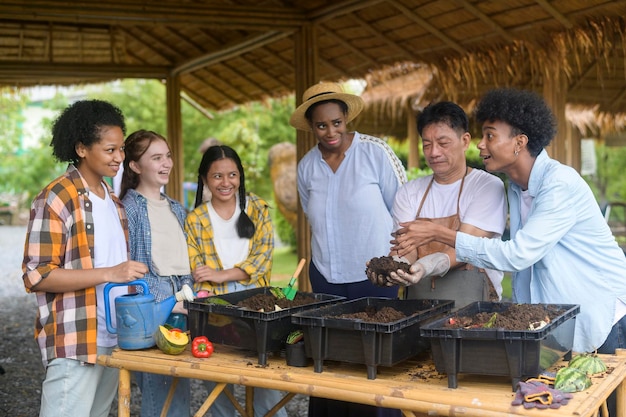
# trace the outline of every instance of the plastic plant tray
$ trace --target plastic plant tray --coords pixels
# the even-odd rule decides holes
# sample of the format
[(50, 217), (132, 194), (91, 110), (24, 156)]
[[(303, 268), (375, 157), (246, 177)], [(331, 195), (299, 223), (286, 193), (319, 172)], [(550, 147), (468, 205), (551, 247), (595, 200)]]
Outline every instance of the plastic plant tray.
[(283, 349), (288, 334), (300, 328), (291, 322), (291, 314), (344, 300), (344, 297), (317, 293), (310, 293), (298, 292), (303, 296), (313, 297), (315, 301), (310, 304), (293, 307), (271, 312), (261, 312), (236, 306), (237, 303), (258, 294), (271, 294), (269, 287), (262, 287), (217, 296), (221, 299), (228, 301), (232, 305), (208, 304), (200, 301), (184, 302), (188, 312), (188, 321), (190, 333), (192, 337), (201, 335), (205, 336), (214, 343), (221, 344), (258, 352), (258, 363), (264, 366), (267, 362), (267, 355), (271, 352), (278, 352)]
[(543, 304), (565, 311), (539, 330), (512, 330), (488, 328), (454, 329), (445, 326), (449, 319), (456, 316), (472, 316), (481, 312), (496, 312), (505, 311), (513, 303), (475, 302), (447, 316), (430, 322), (420, 328), (421, 337), (430, 339), (433, 359), (438, 372), (448, 374), (448, 388), (458, 388), (457, 374), (462, 373), (497, 376), (511, 376), (513, 391), (520, 380), (536, 376), (562, 358), (570, 359), (574, 335), (575, 319), (580, 310), (579, 305)]
[[(367, 365), (367, 379), (375, 379), (378, 365), (392, 366), (415, 355), (428, 348), (428, 341), (419, 337), (419, 327), (425, 320), (433, 318), (451, 311), (454, 306), (454, 300), (402, 300), (372, 297), (367, 297), (355, 300), (339, 302), (331, 306), (327, 306), (294, 314), (292, 318), (293, 323), (302, 326), (307, 354), (314, 359), (314, 371), (320, 374), (323, 370), (324, 360), (333, 360)], [(378, 310), (386, 306), (391, 307), (406, 314), (405, 318), (389, 323), (371, 322), (355, 319), (337, 317), (346, 314), (363, 312), (370, 305)]]

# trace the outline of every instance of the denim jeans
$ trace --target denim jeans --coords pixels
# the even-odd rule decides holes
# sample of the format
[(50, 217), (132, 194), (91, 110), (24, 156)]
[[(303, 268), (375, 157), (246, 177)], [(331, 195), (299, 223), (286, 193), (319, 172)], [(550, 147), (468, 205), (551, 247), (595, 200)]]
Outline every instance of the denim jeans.
[[(254, 400), (253, 404), (255, 417), (262, 417), (282, 399), (283, 395), (280, 391), (261, 388), (254, 388)], [(221, 393), (210, 408), (211, 417), (236, 417), (235, 408), (225, 393)], [(205, 381), (204, 386), (211, 392), (217, 383), (210, 381)], [(274, 415), (278, 417), (288, 417), (284, 406)], [(229, 384), (223, 389), (233, 391), (233, 385)]]
[[(53, 360), (48, 364), (42, 387), (40, 417), (73, 417), (77, 416), (94, 417), (107, 417), (117, 390), (119, 378), (119, 369), (93, 364), (88, 364), (72, 359), (58, 358)], [(110, 354), (114, 348), (98, 347), (97, 354)]]
[[(159, 417), (173, 381), (173, 376), (136, 372), (135, 371), (134, 376), (141, 391), (141, 417)], [(179, 379), (166, 417), (190, 417), (190, 379), (180, 378)]]

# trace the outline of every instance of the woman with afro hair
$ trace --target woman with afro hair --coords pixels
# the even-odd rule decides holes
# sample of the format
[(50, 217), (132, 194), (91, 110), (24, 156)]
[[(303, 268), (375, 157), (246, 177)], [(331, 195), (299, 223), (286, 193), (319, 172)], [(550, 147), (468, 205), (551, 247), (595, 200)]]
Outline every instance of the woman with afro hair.
[[(488, 171), (505, 173), (508, 178), (508, 192), (511, 240), (506, 241), (478, 237), (441, 228), (432, 223), (416, 221), (403, 224), (396, 238), (395, 247), (402, 254), (413, 245), (421, 245), (434, 240), (455, 246), (457, 260), (481, 267), (512, 272), (513, 301), (519, 303), (580, 304), (580, 313), (577, 317), (573, 350), (579, 352), (614, 353), (616, 348), (626, 348), (626, 259), (612, 234), (588, 185), (574, 169), (550, 158), (545, 148), (556, 135), (556, 121), (550, 109), (541, 97), (532, 92), (513, 89), (497, 89), (487, 93), (479, 104), (476, 113), (477, 122), (482, 126), (482, 139), (478, 145), (485, 167)], [(419, 280), (420, 276), (397, 273), (396, 278), (404, 283)]]
[[(117, 336), (107, 331), (104, 315), (103, 288), (107, 282), (125, 283), (144, 276), (148, 268), (142, 263), (128, 260), (128, 222), (123, 206), (103, 178), (115, 176), (124, 159), (124, 117), (118, 108), (107, 102), (96, 100), (77, 101), (65, 109), (53, 124), (51, 145), (55, 157), (61, 162), (69, 162), (66, 172), (46, 186), (35, 198), (32, 204), (24, 249), (23, 278), (26, 291), (36, 294), (38, 306), (35, 334), (46, 371), (42, 387), (40, 416), (108, 416), (117, 389), (119, 370), (96, 365), (97, 354), (109, 354), (117, 343)], [(111, 290), (111, 299), (128, 289), (122, 285)]]

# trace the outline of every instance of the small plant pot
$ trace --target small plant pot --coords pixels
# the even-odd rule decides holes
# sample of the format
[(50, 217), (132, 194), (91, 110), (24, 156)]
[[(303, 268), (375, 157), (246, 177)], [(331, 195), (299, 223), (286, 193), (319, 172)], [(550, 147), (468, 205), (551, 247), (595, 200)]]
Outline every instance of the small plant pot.
[(287, 365), (291, 366), (300, 367), (304, 367), (308, 366), (308, 359), (306, 355), (304, 341), (300, 341), (294, 344), (290, 344), (286, 345), (286, 361)]

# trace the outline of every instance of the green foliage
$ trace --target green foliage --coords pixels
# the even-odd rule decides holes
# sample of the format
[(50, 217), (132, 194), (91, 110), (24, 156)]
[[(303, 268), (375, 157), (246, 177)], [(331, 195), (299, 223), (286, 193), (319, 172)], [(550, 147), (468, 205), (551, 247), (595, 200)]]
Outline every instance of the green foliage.
[(296, 253), (292, 248), (286, 247), (280, 247), (274, 249), (271, 283), (273, 285), (282, 287), (286, 285), (296, 269), (298, 262), (298, 258)]
[(277, 235), (281, 242), (285, 245), (295, 249), (297, 245), (296, 236), (295, 230), (291, 226), (278, 209), (273, 209), (271, 214), (274, 227)]
[[(22, 131), (22, 125), (24, 121), (23, 110), (26, 107), (27, 97), (21, 93), (12, 89), (5, 88), (0, 90), (0, 107), (2, 110), (0, 113), (0, 152), (4, 155), (16, 153), (21, 148), (20, 139)], [(0, 184), (4, 183), (2, 180)]]
[[(22, 93), (16, 93), (8, 94), (4, 91), (0, 96), (3, 111), (0, 117), (0, 151), (3, 155), (3, 161), (0, 170), (0, 193), (19, 195), (19, 202), (20, 208), (28, 207), (33, 198), (45, 185), (65, 171), (66, 166), (57, 162), (53, 157), (49, 146), (50, 138), (49, 134), (39, 139), (34, 146), (26, 148), (19, 142), (22, 135), (21, 126), (25, 118), (24, 114), (27, 103), (27, 96)], [(45, 108), (55, 109), (57, 104), (59, 109), (65, 106), (65, 100), (58, 96), (46, 103)], [(52, 119), (46, 118), (41, 122), (49, 133), (52, 123)]]
[(607, 147), (602, 144), (596, 144), (597, 171), (595, 175), (589, 175), (584, 177), (599, 202), (603, 203), (609, 201), (626, 201), (626, 178), (623, 174), (626, 170), (626, 147)]

